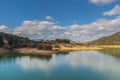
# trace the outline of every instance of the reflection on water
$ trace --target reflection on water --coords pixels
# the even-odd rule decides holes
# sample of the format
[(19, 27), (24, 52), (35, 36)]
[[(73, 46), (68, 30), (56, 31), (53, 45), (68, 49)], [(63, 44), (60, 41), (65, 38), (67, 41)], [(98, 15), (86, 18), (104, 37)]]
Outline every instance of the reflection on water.
[(101, 52), (105, 54), (108, 54), (120, 59), (120, 49), (102, 49), (104, 50), (99, 50), (99, 52)]
[[(34, 80), (69, 80), (67, 79), (72, 80), (120, 80), (120, 63), (119, 59), (108, 54), (103, 54), (104, 51), (96, 52), (98, 51), (76, 51), (74, 52), (64, 53), (60, 54), (61, 52), (58, 54), (46, 55), (33, 55), (9, 54), (0, 54), (0, 80), (8, 80), (6, 79), (13, 80), (27, 80), (25, 79)], [(12, 72), (7, 72), (10, 71)]]

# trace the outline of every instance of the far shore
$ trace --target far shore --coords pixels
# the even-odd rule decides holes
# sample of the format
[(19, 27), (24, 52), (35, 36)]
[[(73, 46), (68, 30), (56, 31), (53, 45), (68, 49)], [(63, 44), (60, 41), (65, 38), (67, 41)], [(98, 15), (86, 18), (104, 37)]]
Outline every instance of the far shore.
[(57, 51), (47, 50), (40, 50), (36, 48), (16, 48), (12, 50), (15, 52), (16, 52), (24, 54), (42, 54), (46, 55), (55, 53)]
[[(100, 50), (108, 48), (116, 48), (120, 49), (120, 45), (98, 45), (84, 46), (77, 46), (79, 45), (70, 47), (64, 46), (60, 46), (62, 47), (58, 50), (40, 50), (36, 48), (15, 48), (11, 51), (23, 54), (42, 54), (46, 55), (55, 53), (59, 51), (64, 51), (62, 52), (67, 51), (75, 51), (88, 50)], [(10, 51), (3, 48), (0, 48), (0, 52), (6, 53), (4, 52), (8, 52)]]
[(15, 49), (17, 52), (25, 54), (31, 53), (32, 54), (50, 54), (60, 51), (64, 51), (62, 52), (67, 51), (75, 51), (88, 50), (101, 50), (107, 48), (116, 48), (120, 49), (120, 45), (92, 45), (90, 46), (78, 46), (68, 47), (64, 46), (66, 47), (62, 46), (59, 50), (39, 50), (35, 48), (21, 48)]

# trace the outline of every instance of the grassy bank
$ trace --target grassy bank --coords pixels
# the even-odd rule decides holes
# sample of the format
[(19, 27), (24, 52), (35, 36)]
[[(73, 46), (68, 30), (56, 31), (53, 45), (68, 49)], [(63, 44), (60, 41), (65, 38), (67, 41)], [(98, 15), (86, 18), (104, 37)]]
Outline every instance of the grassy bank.
[[(120, 54), (120, 45), (95, 45), (87, 46), (73, 45), (75, 46), (69, 45), (70, 46), (66, 45), (68, 46), (64, 45), (61, 45), (59, 50), (40, 50), (36, 48), (16, 48), (12, 49), (13, 52), (25, 54), (45, 54), (46, 55), (54, 53), (61, 51), (64, 51), (62, 52), (67, 51), (73, 51), (88, 50), (97, 50), (106, 52), (109, 51), (108, 53), (110, 54), (111, 53), (112, 55), (113, 51), (113, 50), (111, 51), (111, 49), (113, 49), (117, 52), (115, 52), (113, 53)], [(0, 53), (5, 53), (10, 51), (11, 50), (3, 49), (5, 48), (0, 48)]]
[(36, 48), (17, 48), (12, 51), (24, 54), (47, 54), (45, 55), (55, 53), (55, 51), (49, 50), (39, 50)]
[(102, 47), (94, 46), (75, 46), (69, 47), (61, 46), (60, 50), (63, 51), (70, 51), (83, 50), (97, 50), (104, 49)]
[(0, 48), (0, 53), (6, 53), (10, 51), (11, 50), (3, 49), (5, 48)]

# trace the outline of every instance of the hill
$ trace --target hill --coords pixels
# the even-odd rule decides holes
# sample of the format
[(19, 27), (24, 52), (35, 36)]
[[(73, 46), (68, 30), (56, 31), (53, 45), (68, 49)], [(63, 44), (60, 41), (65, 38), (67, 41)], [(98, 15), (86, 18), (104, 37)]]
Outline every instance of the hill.
[(92, 45), (120, 45), (120, 32), (116, 32), (118, 33), (115, 33), (109, 36), (103, 37), (93, 41), (87, 43), (87, 44)]
[(4, 45), (4, 41), (2, 40), (7, 40), (8, 41), (8, 45), (11, 47), (16, 47), (14, 48), (21, 47), (27, 47), (28, 45), (28, 43), (29, 45), (31, 41), (34, 42), (34, 41), (30, 40), (27, 38), (16, 36), (11, 34), (7, 34), (2, 32), (0, 32), (0, 47), (3, 47)]

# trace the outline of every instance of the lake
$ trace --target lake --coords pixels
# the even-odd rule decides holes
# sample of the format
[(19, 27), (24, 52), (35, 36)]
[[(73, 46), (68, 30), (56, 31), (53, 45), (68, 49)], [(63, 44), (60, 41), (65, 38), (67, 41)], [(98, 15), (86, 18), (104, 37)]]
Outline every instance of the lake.
[[(107, 50), (105, 51), (83, 51), (65, 52), (60, 52), (56, 54), (48, 55), (27, 55), (8, 53), (0, 54), (0, 80), (120, 80), (120, 60), (119, 55), (115, 54), (116, 53), (120, 53), (120, 50), (110, 50), (112, 51)], [(113, 52), (114, 55), (110, 54)]]

